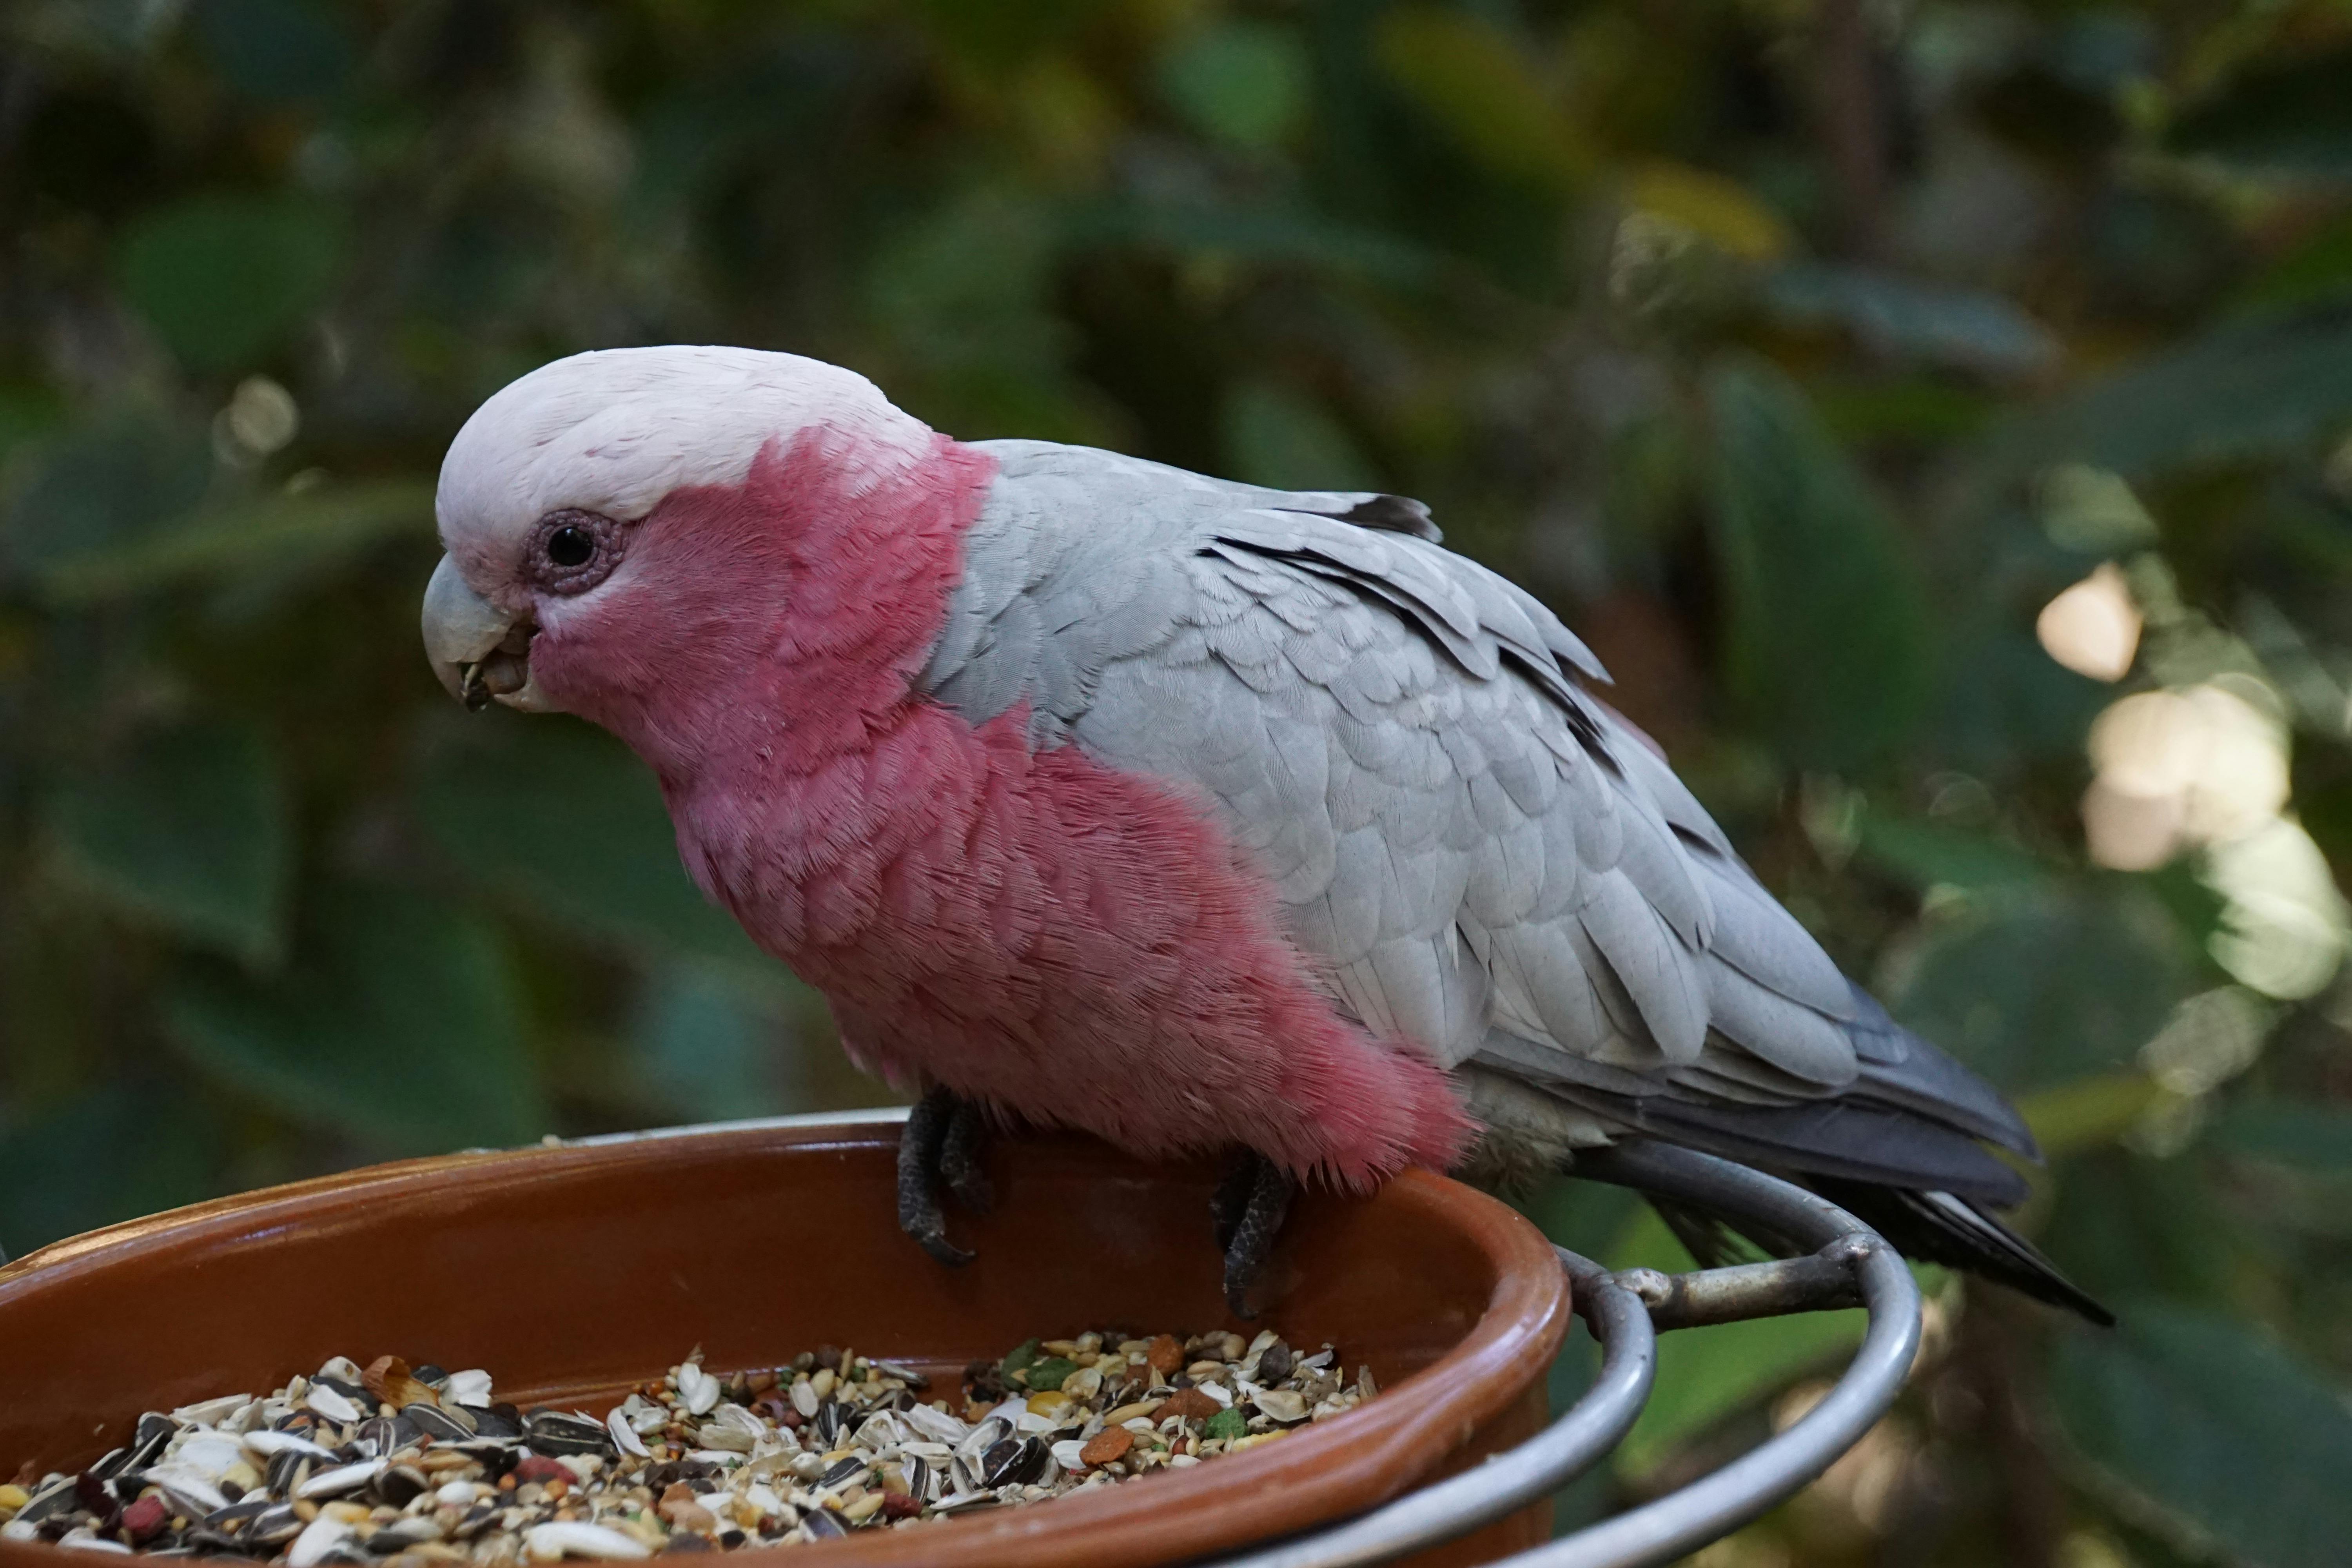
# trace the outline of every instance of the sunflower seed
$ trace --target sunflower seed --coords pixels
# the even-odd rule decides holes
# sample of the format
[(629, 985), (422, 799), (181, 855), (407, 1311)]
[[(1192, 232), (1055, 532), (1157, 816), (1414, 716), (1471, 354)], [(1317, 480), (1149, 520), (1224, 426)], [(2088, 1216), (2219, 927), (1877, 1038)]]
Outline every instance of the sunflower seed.
[(492, 1379), (487, 1371), (472, 1369), (448, 1373), (439, 1392), (445, 1408), (457, 1405), (484, 1408), (491, 1403)]
[(415, 1426), (419, 1433), (436, 1441), (461, 1441), (475, 1436), (476, 1426), (470, 1416), (460, 1406), (455, 1412), (435, 1405), (415, 1403), (403, 1407), (400, 1413), (402, 1418)]
[(256, 1516), (244, 1533), (244, 1539), (257, 1546), (276, 1546), (295, 1539), (303, 1530), (304, 1522), (289, 1504), (273, 1504)]
[(610, 1456), (614, 1451), (614, 1441), (604, 1423), (584, 1415), (538, 1410), (526, 1418), (523, 1427), (524, 1439), (534, 1453), (551, 1457), (572, 1455)]
[(366, 1485), (385, 1470), (388, 1462), (381, 1459), (370, 1459), (339, 1467), (315, 1474), (294, 1489), (293, 1495), (299, 1500), (337, 1497)]
[(1004, 1439), (989, 1449), (983, 1459), (983, 1482), (991, 1489), (1011, 1485), (1025, 1484), (1040, 1479), (1050, 1457), (1044, 1444), (1034, 1436)]
[(245, 1434), (241, 1440), (246, 1448), (267, 1460), (272, 1460), (282, 1455), (294, 1454), (332, 1462), (333, 1451), (295, 1433), (261, 1429)]
[(626, 1417), (625, 1408), (616, 1406), (608, 1415), (606, 1425), (615, 1447), (621, 1454), (636, 1458), (649, 1458), (649, 1451), (639, 1434)]
[(375, 1481), (373, 1493), (383, 1505), (402, 1510), (426, 1490), (430, 1483), (424, 1472), (407, 1465), (396, 1465), (386, 1470)]
[(970, 1427), (954, 1416), (928, 1405), (917, 1405), (906, 1411), (903, 1418), (908, 1426), (923, 1436), (940, 1443), (953, 1445), (961, 1442), (970, 1435)]
[[(828, 1538), (918, 1517), (1026, 1502), (1163, 1468), (1186, 1468), (1244, 1446), (1231, 1424), (1255, 1409), (1258, 1427), (1342, 1412), (1361, 1401), (1361, 1384), (1344, 1388), (1330, 1349), (1303, 1359), (1269, 1334), (1248, 1345), (1218, 1331), (1184, 1345), (1198, 1373), (1173, 1381), (1203, 1391), (1162, 1423), (1137, 1379), (1150, 1342), (1091, 1333), (1045, 1346), (1060, 1389), (1037, 1413), (998, 1363), (976, 1363), (960, 1396), (919, 1400), (913, 1369), (829, 1348), (776, 1373), (706, 1371), (697, 1352), (660, 1384), (630, 1394), (598, 1420), (574, 1411), (496, 1403), (488, 1372), (440, 1375), (437, 1397), (382, 1405), (346, 1379), (353, 1366), (341, 1357), (263, 1398), (222, 1399), (142, 1417), (127, 1440), (82, 1478), (49, 1475), (1, 1533), (10, 1540), (64, 1539), (105, 1551), (120, 1506), (151, 1486), (194, 1521), (152, 1537), (148, 1555), (278, 1558), (279, 1568), (364, 1568), (395, 1557), (508, 1568), (563, 1557), (625, 1558)], [(624, 1498), (663, 1493), (684, 1481), (717, 1520), (681, 1524), (638, 1513)], [(1087, 1466), (1087, 1447), (1110, 1429), (1129, 1443)], [(1209, 1436), (1195, 1412), (1233, 1406)], [(810, 1509), (810, 1488), (831, 1506)], [(676, 1453), (680, 1431), (697, 1447)]]
[(698, 1415), (708, 1414), (718, 1405), (722, 1388), (716, 1378), (704, 1372), (698, 1364), (689, 1361), (679, 1365), (676, 1376), (676, 1386), (688, 1414)]
[(350, 1526), (336, 1519), (322, 1514), (300, 1531), (287, 1552), (289, 1568), (312, 1568), (325, 1560), (329, 1553), (351, 1542), (353, 1533)]
[(233, 1414), (250, 1400), (251, 1395), (239, 1394), (222, 1396), (177, 1408), (171, 1413), (171, 1419), (184, 1426), (210, 1426)]
[(348, 1425), (356, 1423), (362, 1419), (360, 1410), (348, 1396), (321, 1381), (313, 1383), (306, 1395), (305, 1402), (309, 1408), (340, 1424)]
[(569, 1554), (604, 1560), (639, 1559), (651, 1555), (648, 1546), (618, 1530), (583, 1521), (558, 1521), (533, 1526), (523, 1533), (526, 1550), (532, 1558), (545, 1562)]
[(131, 1549), (122, 1542), (103, 1538), (86, 1528), (68, 1531), (57, 1542), (61, 1548), (129, 1554)]

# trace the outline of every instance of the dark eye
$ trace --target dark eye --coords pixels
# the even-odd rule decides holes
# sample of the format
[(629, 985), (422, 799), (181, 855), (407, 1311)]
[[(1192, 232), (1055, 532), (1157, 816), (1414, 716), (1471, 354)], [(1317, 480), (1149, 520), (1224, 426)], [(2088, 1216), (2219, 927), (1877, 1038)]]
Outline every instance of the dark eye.
[(545, 549), (548, 559), (558, 567), (572, 568), (584, 564), (594, 555), (596, 542), (587, 531), (577, 526), (567, 525), (555, 530), (547, 538)]

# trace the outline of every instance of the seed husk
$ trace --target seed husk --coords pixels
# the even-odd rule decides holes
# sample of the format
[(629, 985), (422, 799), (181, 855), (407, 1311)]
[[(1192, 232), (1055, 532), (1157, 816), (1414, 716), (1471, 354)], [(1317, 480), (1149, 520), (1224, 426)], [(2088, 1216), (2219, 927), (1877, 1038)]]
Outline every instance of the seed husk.
[(1002, 1361), (973, 1363), (961, 1388), (935, 1389), (913, 1368), (829, 1346), (776, 1368), (708, 1372), (698, 1351), (602, 1414), (498, 1402), (488, 1371), (448, 1373), (381, 1355), (364, 1372), (342, 1356), (259, 1399), (240, 1394), (147, 1415), (90, 1471), (0, 1489), (0, 1527), (79, 1546), (163, 1556), (211, 1555), (300, 1568), (398, 1561), (398, 1568), (511, 1568), (568, 1557), (615, 1561), (664, 1553), (797, 1544), (876, 1530), (908, 1528), (990, 1506), (1017, 1506), (1253, 1448), (1368, 1398), (1369, 1373), (1350, 1383), (1330, 1346), (1301, 1358), (1270, 1333), (1248, 1343), (1218, 1331), (1187, 1341), (1095, 1332), (1024, 1342)]

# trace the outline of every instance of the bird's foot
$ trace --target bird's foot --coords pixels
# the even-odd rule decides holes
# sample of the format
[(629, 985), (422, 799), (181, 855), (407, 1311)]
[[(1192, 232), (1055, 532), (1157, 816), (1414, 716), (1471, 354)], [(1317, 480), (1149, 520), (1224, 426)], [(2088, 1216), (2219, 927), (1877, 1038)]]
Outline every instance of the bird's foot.
[(1223, 1291), (1230, 1309), (1246, 1321), (1257, 1315), (1248, 1303), (1249, 1292), (1261, 1278), (1297, 1189), (1295, 1182), (1277, 1165), (1253, 1151), (1244, 1152), (1228, 1172), (1211, 1201), (1217, 1243), (1223, 1254)]
[(969, 1213), (984, 1215), (992, 1210), (993, 1200), (992, 1189), (979, 1162), (989, 1127), (979, 1105), (972, 1100), (956, 1100), (940, 1148), (938, 1173), (958, 1203)]
[(977, 1160), (985, 1127), (978, 1106), (940, 1087), (932, 1089), (910, 1112), (900, 1141), (897, 1173), (898, 1220), (901, 1229), (938, 1261), (955, 1267), (970, 1262), (974, 1255), (948, 1240), (938, 1191), (940, 1184), (970, 1212), (986, 1214), (993, 1198)]

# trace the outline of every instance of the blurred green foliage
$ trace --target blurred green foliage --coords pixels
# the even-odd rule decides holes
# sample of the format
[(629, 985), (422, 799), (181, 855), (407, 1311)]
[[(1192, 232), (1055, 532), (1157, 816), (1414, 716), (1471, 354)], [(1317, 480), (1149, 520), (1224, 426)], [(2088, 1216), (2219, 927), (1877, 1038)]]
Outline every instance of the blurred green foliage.
[[(1750, 0), (615, 1), (15, 0), (0, 19), (0, 1241), (13, 1250), (169, 1203), (411, 1151), (869, 1100), (814, 1002), (685, 883), (649, 779), (604, 738), (566, 722), (458, 715), (427, 676), (415, 637), (438, 453), (478, 400), (525, 368), (584, 346), (698, 340), (789, 348), (855, 365), (947, 431), (1082, 440), (1277, 484), (1380, 484), (1431, 501), (1454, 542), (1545, 594), (1615, 669), (1614, 701), (1653, 731), (1790, 906), (1906, 1017), (2020, 1096), (2053, 1155), (2024, 1222), (2126, 1325), (2106, 1335), (1939, 1278), (1924, 1364), (1901, 1410), (1818, 1487), (1702, 1559), (1706, 1564), (2340, 1563), (2352, 1426), (2352, 986), (2340, 977), (2352, 821), (2352, 13), (2338, 0), (2178, 5)], [(1668, 1483), (1787, 1417), (1853, 1331), (1823, 1319), (1669, 1342), (1659, 1402), (1616, 1468), (1563, 1500), (1570, 1517)], [(1615, 1262), (1675, 1262), (1664, 1229), (1614, 1195), (1561, 1184), (1527, 1200), (1560, 1237)]]

